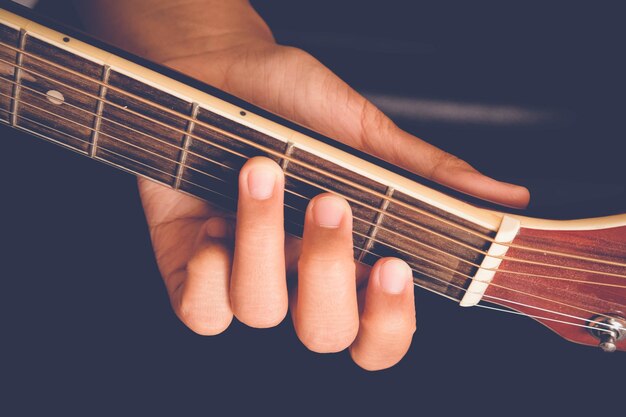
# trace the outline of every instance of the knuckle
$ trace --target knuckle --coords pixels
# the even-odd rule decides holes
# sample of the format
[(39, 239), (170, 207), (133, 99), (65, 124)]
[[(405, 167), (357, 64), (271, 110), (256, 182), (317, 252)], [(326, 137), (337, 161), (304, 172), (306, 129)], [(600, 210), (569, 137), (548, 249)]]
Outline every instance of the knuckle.
[[(360, 113), (360, 128), (362, 133), (361, 136), (363, 140), (362, 146), (367, 150), (372, 149), (372, 141), (380, 138), (381, 137), (387, 137), (396, 127), (395, 123), (373, 104), (369, 100), (364, 100)], [(374, 135), (370, 134), (375, 131)]]
[(444, 151), (442, 151), (436, 158), (432, 166), (431, 172), (426, 176), (430, 179), (436, 179), (443, 173), (452, 169), (458, 168), (465, 169), (472, 169), (468, 163), (454, 155)]
[(285, 46), (280, 50), (284, 55), (285, 59), (292, 61), (299, 62), (303, 61), (316, 60), (311, 54), (302, 49), (295, 47), (289, 46)]

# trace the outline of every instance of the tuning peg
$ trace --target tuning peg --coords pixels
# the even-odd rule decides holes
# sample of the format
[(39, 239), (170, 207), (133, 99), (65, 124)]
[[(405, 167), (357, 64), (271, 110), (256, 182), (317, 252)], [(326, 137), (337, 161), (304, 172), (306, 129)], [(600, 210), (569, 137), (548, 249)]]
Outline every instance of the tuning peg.
[(613, 352), (617, 350), (617, 346), (616, 342), (625, 338), (626, 338), (626, 320), (620, 317), (607, 315), (605, 316), (594, 316), (589, 321), (590, 328), (590, 333), (595, 337), (600, 340), (599, 347), (605, 352)]
[(604, 352), (608, 352), (608, 353), (616, 351), (617, 348), (616, 343), (616, 338), (614, 330), (603, 334), (600, 338), (600, 342), (599, 346)]

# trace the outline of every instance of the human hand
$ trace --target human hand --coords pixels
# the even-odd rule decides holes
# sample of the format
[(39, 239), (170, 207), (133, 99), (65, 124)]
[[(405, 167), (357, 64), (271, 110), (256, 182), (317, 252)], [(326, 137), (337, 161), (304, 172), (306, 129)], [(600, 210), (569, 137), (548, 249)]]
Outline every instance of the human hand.
[[(238, 211), (236, 217), (206, 203), (146, 180), (139, 179), (140, 192), (157, 260), (175, 312), (188, 327), (200, 334), (213, 335), (224, 331), (235, 317), (252, 327), (271, 327), (281, 322), (290, 306), (295, 329), (301, 341), (315, 352), (336, 352), (349, 348), (355, 362), (366, 369), (382, 369), (397, 363), (407, 351), (415, 329), (415, 313), (411, 272), (407, 264), (397, 259), (380, 259), (371, 270), (354, 263), (352, 245), (352, 217), (346, 200), (327, 194), (314, 198), (307, 209), (303, 240), (285, 237), (283, 227), (283, 172), (273, 161), (263, 158), (252, 158), (240, 172)], [(177, 48), (175, 54), (152, 51), (153, 59), (301, 124), (445, 185), (488, 200), (511, 206), (522, 207), (528, 203), (528, 190), (486, 178), (462, 161), (403, 131), (371, 104), (310, 55), (300, 50), (276, 45), (268, 31), (258, 26), (226, 25), (200, 48)], [(290, 295), (287, 290), (286, 275), (296, 275), (298, 281)]]

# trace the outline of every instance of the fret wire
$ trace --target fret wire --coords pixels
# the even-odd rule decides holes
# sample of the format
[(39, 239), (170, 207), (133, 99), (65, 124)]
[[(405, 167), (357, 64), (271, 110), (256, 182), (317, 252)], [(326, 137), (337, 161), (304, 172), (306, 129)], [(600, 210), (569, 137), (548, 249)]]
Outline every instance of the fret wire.
[[(566, 306), (600, 316), (609, 317), (604, 314), (595, 312), (577, 306), (573, 306), (560, 302), (548, 299), (503, 286), (496, 285), (499, 287), (507, 290), (524, 294), (533, 297), (543, 299), (550, 302)], [(468, 291), (461, 287), (437, 277), (435, 277), (427, 273), (411, 268), (414, 272), (442, 282), (448, 285), (466, 292)], [(232, 197), (224, 195), (218, 192), (190, 182), (192, 184), (215, 194), (234, 200)], [(18, 117), (29, 120), (34, 123), (44, 126), (70, 137), (73, 136), (31, 120), (23, 116)], [(147, 177), (126, 167), (120, 166), (123, 169), (133, 173), (138, 176)], [(437, 292), (419, 284), (414, 280), (414, 284), (434, 292)], [(99, 158), (98, 160), (113, 165), (117, 165), (109, 161), (103, 160)], [(158, 171), (159, 170), (137, 161), (133, 161), (140, 164), (145, 165)], [(121, 157), (126, 159), (133, 160), (124, 155), (118, 154)], [(550, 311), (556, 314), (564, 314), (556, 311)], [(382, 257), (381, 255), (372, 253), (374, 256)], [(18, 126), (20, 129), (28, 130), (28, 129)], [(48, 139), (58, 143), (56, 140), (48, 138)], [(524, 305), (533, 308), (535, 308), (531, 305)], [(163, 173), (171, 176), (171, 174), (164, 172)], [(110, 152), (115, 154), (115, 151), (107, 151)], [(392, 246), (382, 243), (388, 246), (393, 248)], [(585, 320), (587, 319), (580, 318), (580, 320)], [(78, 137), (74, 139), (81, 140)], [(153, 180), (152, 178), (148, 177), (148, 179)], [(292, 207), (288, 206), (293, 209), (298, 210)], [(470, 277), (471, 280), (476, 279)], [(1, 109), (0, 110), (6, 111), (7, 110)], [(44, 137), (47, 136), (39, 134)], [(448, 296), (448, 298), (454, 298)]]
[[(284, 158), (303, 167), (335, 180), (356, 188), (382, 199), (388, 199), (385, 195), (376, 191), (331, 173), (318, 168), (305, 162), (287, 156), (274, 150), (227, 131), (218, 127), (201, 121), (196, 121), (202, 126), (233, 139), (279, 158)], [(388, 200), (403, 207), (411, 211), (424, 215), (454, 228), (461, 230), (488, 241), (494, 242), (493, 238), (443, 218), (437, 215), (398, 200), (392, 199)], [(188, 121), (188, 117), (178, 112), (125, 91), (110, 85), (109, 88), (129, 97), (142, 102), (148, 105)], [(70, 69), (61, 66), (55, 63), (24, 51), (25, 54), (38, 60), (92, 82), (97, 84), (101, 83), (99, 81)], [(182, 134), (186, 133), (184, 131), (168, 124), (154, 119), (150, 117), (123, 107), (111, 102), (107, 101), (105, 103), (118, 107), (122, 110), (151, 121)], [(97, 99), (97, 97), (76, 88), (55, 80), (51, 80), (78, 92)], [(23, 68), (24, 70), (50, 80), (50, 78), (38, 72)], [(205, 139), (192, 136), (201, 141)], [(1, 42), (0, 45), (6, 45)], [(0, 62), (4, 61), (0, 58)]]
[[(13, 113), (10, 119), (11, 126), (15, 126), (17, 122), (16, 116), (18, 107), (17, 105), (20, 92), (20, 84), (22, 73), (21, 67), (23, 60), (23, 53), (22, 51), (24, 47), (26, 38), (26, 31), (22, 29), (19, 33), (18, 38), (19, 49), (15, 50), (16, 55), (15, 62), (13, 69), (14, 76), (12, 92), (10, 99), (10, 111)], [(2, 60), (8, 64), (11, 65), (9, 62)]]
[[(191, 135), (195, 126), (195, 121), (189, 121), (186, 130), (187, 134), (184, 136), (182, 148), (180, 155), (180, 162), (177, 168), (176, 179), (173, 187), (175, 190), (179, 189), (189, 150), (190, 145), (192, 140)], [(191, 119), (197, 119), (199, 108), (198, 103), (193, 103), (191, 111)]]
[[(376, 236), (379, 227), (382, 223), (386, 211), (388, 210), (389, 200), (383, 200), (381, 205), (380, 210), (376, 215), (374, 222), (371, 226), (368, 235), (370, 236), (365, 242), (363, 246), (364, 249), (369, 249), (373, 244), (373, 240)], [(392, 187), (387, 187), (386, 195), (389, 197), (393, 196), (394, 188)], [(364, 256), (365, 256), (363, 251), (359, 256), (359, 260)]]
[(107, 85), (111, 69), (110, 66), (106, 65), (103, 70), (103, 75), (102, 79), (103, 83), (100, 87), (99, 92), (99, 100), (97, 101), (95, 117), (92, 135), (92, 141), (90, 151), (90, 155), (92, 158), (96, 156), (98, 139), (104, 105), (103, 99), (105, 98), (107, 91)]
[[(389, 199), (389, 201), (448, 225), (454, 228), (462, 230), (490, 242), (529, 251), (583, 260), (591, 262), (620, 266), (626, 266), (622, 263), (601, 259), (529, 247), (512, 243), (504, 244), (497, 242), (491, 237), (449, 221), (429, 212), (395, 199)], [(307, 163), (288, 157), (289, 161), (310, 169), (321, 174), (354, 187), (383, 199), (388, 199), (383, 195), (373, 190), (319, 169)], [(204, 122), (200, 122), (200, 124), (214, 131), (278, 157), (282, 157), (283, 155), (262, 145), (257, 144), (246, 139)], [(144, 103), (174, 115), (187, 119), (184, 115), (160, 105), (112, 86), (110, 88)], [(27, 55), (82, 78), (99, 84), (99, 81), (22, 50), (25, 55)], [(108, 103), (143, 118), (162, 125), (167, 128), (178, 131), (179, 129), (122, 107), (113, 103)], [(58, 81), (52, 80), (85, 95), (91, 96), (90, 94)], [(36, 72), (20, 67), (26, 71), (33, 73), (50, 80), (50, 78)], [(0, 45), (17, 51), (17, 49), (5, 43), (0, 41)], [(402, 219), (397, 219), (413, 226), (419, 226)], [(0, 61), (15, 67), (15, 64), (0, 59)], [(473, 249), (486, 256), (486, 251)], [(193, 137), (199, 140), (207, 143), (203, 138)], [(503, 257), (502, 259), (507, 259), (515, 261), (515, 259)], [(221, 147), (218, 143), (212, 146)]]
[[(426, 247), (475, 267), (480, 268), (480, 265), (446, 252), (422, 242), (403, 235), (389, 229), (379, 226), (383, 229), (410, 241)], [(115, 140), (122, 142), (163, 159), (174, 163), (178, 162), (161, 155), (127, 142), (119, 138), (104, 133), (100, 133)], [(45, 112), (80, 126), (87, 127), (76, 122), (58, 115), (57, 114), (27, 103), (23, 100), (20, 100), (23, 104), (40, 109)], [(190, 166), (184, 166), (205, 175), (221, 181), (226, 182), (220, 178)], [(606, 272), (592, 271), (582, 271), (625, 278), (626, 276)], [(517, 272), (499, 269), (487, 268), (482, 269), (497, 272), (507, 272), (515, 274), (521, 274)], [(540, 265), (558, 268), (579, 270), (578, 269), (570, 268), (557, 265), (543, 264)], [(564, 279), (569, 281), (593, 284), (590, 282), (578, 280)], [(522, 274), (524, 275), (548, 278), (548, 276), (544, 276), (535, 274)], [(375, 226), (375, 224), (359, 218), (360, 221), (370, 225)], [(596, 283), (594, 284), (609, 286), (620, 286), (604, 283)], [(393, 249), (398, 250), (412, 256), (417, 256), (394, 247)], [(298, 194), (299, 197), (310, 200), (310, 198)], [(172, 174), (159, 170), (159, 172), (172, 176)], [(367, 239), (369, 237), (359, 233), (359, 235)], [(374, 242), (384, 244), (384, 243), (374, 239)], [(58, 132), (65, 135), (72, 136), (64, 132)], [(527, 262), (523, 260), (512, 259), (521, 262)], [(554, 279), (563, 279), (558, 277), (549, 277)], [(286, 189), (287, 192), (296, 193), (290, 190)], [(74, 137), (76, 139), (85, 142), (84, 140)], [(332, 190), (326, 189), (327, 191), (335, 193)], [(149, 168), (154, 169), (153, 167), (146, 165)], [(225, 165), (224, 166), (234, 170), (234, 169)], [(109, 150), (108, 151), (120, 155), (121, 155)], [(463, 273), (466, 277), (471, 278), (467, 275)], [(193, 185), (199, 186), (197, 183)], [(7, 96), (1, 93), (1, 95)], [(314, 183), (310, 183), (316, 186)]]
[[(292, 157), (291, 156), (295, 147), (295, 144), (292, 142), (288, 142), (287, 145), (284, 155), (284, 156), (288, 157)], [(289, 159), (284, 158), (283, 157), (280, 165), (284, 173), (288, 172), (287, 171), (287, 168), (289, 164)]]

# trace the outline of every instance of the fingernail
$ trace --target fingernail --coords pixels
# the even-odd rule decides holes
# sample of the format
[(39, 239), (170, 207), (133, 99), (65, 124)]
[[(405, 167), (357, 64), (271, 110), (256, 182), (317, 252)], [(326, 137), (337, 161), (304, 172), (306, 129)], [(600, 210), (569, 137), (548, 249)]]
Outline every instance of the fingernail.
[(400, 294), (404, 291), (412, 275), (410, 269), (406, 263), (397, 259), (393, 259), (386, 262), (381, 266), (379, 274), (379, 282), (382, 289), (386, 293), (395, 295)]
[(335, 228), (339, 227), (345, 211), (345, 203), (340, 198), (332, 196), (326, 196), (315, 201), (313, 207), (313, 217), (316, 224), (321, 227), (328, 228)]
[(254, 167), (248, 174), (248, 190), (251, 197), (257, 200), (266, 200), (272, 197), (274, 191), (276, 180), (276, 175), (274, 171), (266, 167)]

